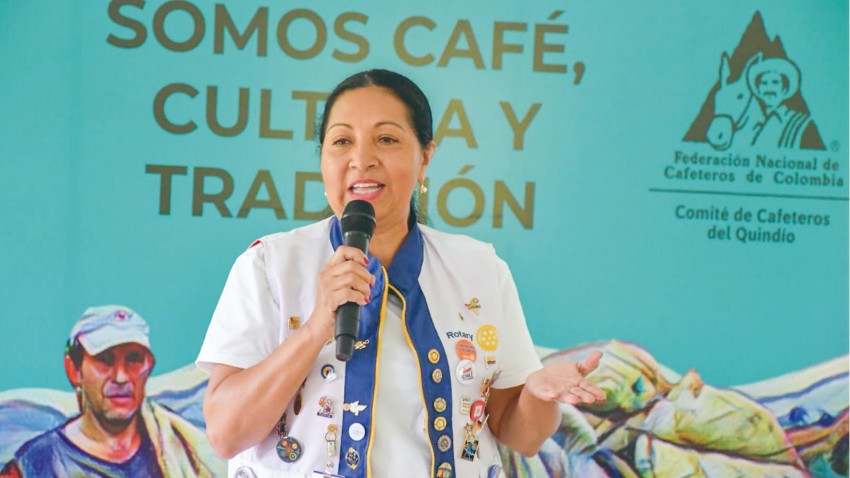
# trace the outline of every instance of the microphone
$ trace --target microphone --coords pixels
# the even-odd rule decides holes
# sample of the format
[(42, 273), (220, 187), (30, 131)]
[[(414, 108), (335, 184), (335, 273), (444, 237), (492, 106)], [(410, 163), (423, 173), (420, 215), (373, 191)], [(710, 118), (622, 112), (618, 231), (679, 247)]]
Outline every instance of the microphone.
[[(368, 249), (368, 245), (376, 225), (374, 208), (369, 202), (362, 200), (353, 200), (346, 205), (340, 222), (343, 236), (343, 243), (347, 246), (355, 247), (366, 253)], [(335, 328), (336, 350), (337, 359), (346, 362), (350, 360), (358, 336), (360, 317), (360, 306), (354, 302), (348, 302), (338, 307), (336, 314)]]

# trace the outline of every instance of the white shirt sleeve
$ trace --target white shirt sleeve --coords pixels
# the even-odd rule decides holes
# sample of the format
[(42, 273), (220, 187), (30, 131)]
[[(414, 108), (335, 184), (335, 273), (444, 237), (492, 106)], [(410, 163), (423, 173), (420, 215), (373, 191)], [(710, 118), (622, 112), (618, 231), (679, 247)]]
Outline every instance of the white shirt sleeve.
[(493, 387), (501, 389), (510, 388), (524, 384), (528, 375), (543, 367), (530, 336), (515, 284), (507, 264), (501, 259), (497, 257), (496, 271), (502, 299), (503, 311), (502, 324), (499, 328), (500, 364), (501, 372), (498, 379), (494, 382)]
[(201, 369), (209, 373), (214, 362), (244, 369), (257, 364), (275, 350), (280, 343), (281, 327), (277, 305), (271, 293), (266, 273), (264, 247), (261, 242), (251, 247), (237, 258), (230, 272), (211, 321), (200, 351), (195, 363)]

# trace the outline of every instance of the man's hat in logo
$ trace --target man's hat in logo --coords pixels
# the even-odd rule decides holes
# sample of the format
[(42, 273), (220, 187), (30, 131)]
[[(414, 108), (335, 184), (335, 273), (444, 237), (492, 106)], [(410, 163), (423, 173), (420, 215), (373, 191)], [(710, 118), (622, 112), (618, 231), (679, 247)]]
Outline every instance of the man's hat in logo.
[(143, 318), (132, 310), (126, 307), (113, 305), (89, 307), (73, 327), (68, 340), (72, 345), (77, 339), (89, 355), (96, 355), (114, 346), (126, 343), (137, 343), (149, 349), (149, 327)]
[(751, 65), (747, 72), (747, 83), (751, 91), (758, 96), (759, 86), (756, 82), (763, 73), (770, 72), (775, 72), (788, 81), (783, 101), (793, 96), (798, 91), (800, 83), (800, 72), (796, 65), (790, 61), (784, 58), (768, 58)]

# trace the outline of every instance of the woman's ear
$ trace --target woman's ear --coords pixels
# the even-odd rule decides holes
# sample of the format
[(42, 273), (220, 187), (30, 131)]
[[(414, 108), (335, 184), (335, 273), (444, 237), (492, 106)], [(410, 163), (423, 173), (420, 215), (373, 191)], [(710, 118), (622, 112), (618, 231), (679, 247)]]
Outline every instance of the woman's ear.
[(435, 152), (436, 145), (432, 139), (426, 146), (423, 150), (423, 160), (420, 166), (419, 182), (424, 181), (425, 171), (431, 160)]

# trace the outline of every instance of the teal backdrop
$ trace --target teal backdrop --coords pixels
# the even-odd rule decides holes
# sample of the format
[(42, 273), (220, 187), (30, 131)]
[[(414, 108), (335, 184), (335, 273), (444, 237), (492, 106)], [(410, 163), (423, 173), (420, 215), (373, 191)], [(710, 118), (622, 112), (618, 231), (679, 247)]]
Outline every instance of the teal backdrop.
[(72, 325), (87, 306), (124, 303), (149, 321), (158, 374), (193, 363), (232, 261), (257, 237), (310, 223), (325, 214), (317, 145), (312, 129), (324, 95), (349, 74), (369, 68), (392, 68), (416, 80), (431, 100), (439, 143), (421, 203), (432, 226), (491, 242), (512, 269), (535, 344), (554, 350), (611, 339), (638, 344), (673, 371), (697, 370), (705, 382), (721, 387), (746, 384), (804, 369), (848, 354), (848, 3), (844, 1), (563, 1), (369, 2), (167, 1), (35, 2), (7, 0), (0, 5), (0, 139), (3, 170), (0, 176), (0, 285), (3, 321), (0, 354), (0, 390), (39, 387), (70, 391), (62, 365), (64, 345)]
[[(430, 98), (436, 122), (447, 120), (429, 176), (428, 210), (431, 225), (492, 242), (512, 268), (535, 342), (553, 349), (608, 338), (635, 341), (676, 370), (695, 368), (714, 384), (742, 383), (805, 367), (848, 352), (848, 252), (847, 197), (848, 97), (847, 2), (749, 2), (546, 2), (529, 5), (503, 1), (430, 4), (365, 2), (263, 3), (100, 2), (88, 6), (10, 1), (0, 7), (3, 169), (0, 249), (5, 345), (0, 351), (0, 387), (66, 386), (60, 358), (69, 328), (88, 305), (117, 302), (135, 308), (149, 321), (160, 372), (193, 362), (231, 262), (255, 237), (311, 222), (298, 217), (297, 197), (303, 198), (301, 217), (324, 208), (321, 183), (311, 179), (296, 196), (296, 175), (318, 172), (317, 144), (312, 135), (306, 93), (325, 93), (348, 74), (375, 66), (397, 70), (419, 82)], [(684, 140), (718, 79), (722, 54), (732, 55), (753, 21), (779, 42), (802, 74), (799, 89), (826, 149), (737, 146), (719, 152), (706, 142)], [(797, 169), (757, 167), (757, 155), (818, 162), (817, 178), (825, 161), (832, 161), (841, 186), (776, 184), (774, 174)], [(740, 208), (828, 216), (828, 225), (739, 222), (730, 217)], [(195, 176), (211, 167), (232, 177), (232, 194), (224, 202), (231, 217), (224, 217), (212, 202), (193, 215), (193, 197), (223, 190), (219, 176)], [(244, 129), (229, 137), (214, 133), (207, 123), (211, 87), (217, 89), (216, 120), (226, 127), (237, 125), (240, 90), (245, 97)], [(751, 167), (677, 164), (675, 153), (748, 157)], [(669, 178), (670, 167), (734, 173), (734, 182)], [(243, 35), (252, 18), (265, 19), (240, 48), (224, 26), (216, 49), (216, 22), (224, 24), (226, 15)], [(170, 123), (195, 127), (190, 133), (174, 134), (158, 123), (153, 105), (170, 85), (183, 85), (164, 100), (163, 114)], [(784, 242), (740, 242), (735, 236), (737, 228), (783, 232)], [(678, 218), (677, 207), (729, 210), (728, 221)], [(500, 103), (509, 104), (517, 124), (533, 112), (519, 141)], [(707, 237), (714, 225), (731, 226), (731, 241)], [(162, 178), (170, 178), (169, 212), (161, 214)], [(272, 183), (286, 218), (267, 206)], [(494, 56), (494, 32), (500, 24), (504, 54)], [(290, 139), (260, 136), (263, 110), (270, 136), (290, 134)], [(236, 216), (248, 195), (260, 206)], [(259, 170), (271, 177), (249, 195)], [(147, 172), (157, 166), (177, 167), (181, 174)], [(746, 181), (750, 170), (764, 175), (762, 184)], [(659, 190), (715, 191), (703, 194)], [(496, 216), (497, 197), (504, 213)]]

